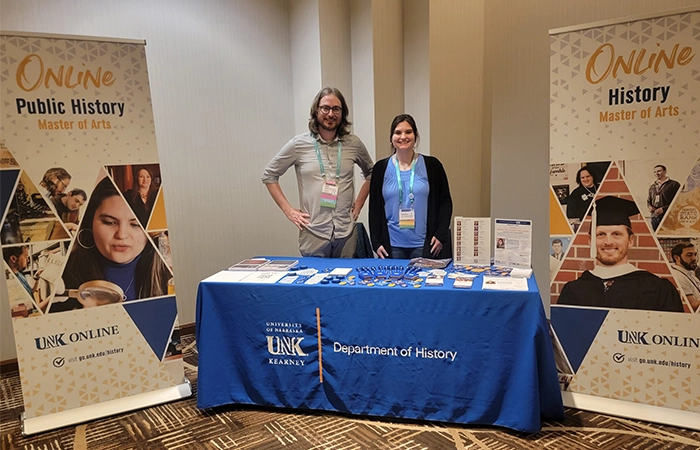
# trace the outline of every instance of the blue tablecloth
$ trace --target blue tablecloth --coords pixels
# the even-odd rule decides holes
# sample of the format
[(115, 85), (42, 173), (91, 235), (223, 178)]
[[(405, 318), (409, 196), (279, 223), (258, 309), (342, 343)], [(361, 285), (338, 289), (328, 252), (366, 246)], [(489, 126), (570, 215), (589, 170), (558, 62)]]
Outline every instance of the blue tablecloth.
[[(320, 285), (227, 283), (205, 281), (198, 285), (196, 335), (199, 354), (197, 407), (208, 408), (232, 403), (336, 411), (355, 414), (501, 426), (528, 432), (538, 432), (542, 418), (563, 419), (563, 408), (547, 323), (535, 281), (531, 277), (528, 292), (482, 291), (480, 278), (470, 290), (452, 288), (447, 278), (444, 287), (400, 287), (326, 284)], [(316, 269), (387, 264), (380, 260), (335, 260), (302, 257), (299, 263)], [(391, 264), (407, 264), (394, 259)]]

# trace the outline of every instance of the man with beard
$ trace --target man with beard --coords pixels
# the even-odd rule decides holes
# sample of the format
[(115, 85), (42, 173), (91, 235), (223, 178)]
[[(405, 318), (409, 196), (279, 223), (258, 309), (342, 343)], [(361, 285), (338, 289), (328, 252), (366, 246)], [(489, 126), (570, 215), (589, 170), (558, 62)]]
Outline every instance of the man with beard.
[(32, 287), (23, 272), (28, 268), (29, 258), (28, 247), (23, 245), (18, 247), (10, 247), (3, 249), (3, 257), (8, 266), (19, 282), (29, 295), (33, 298), (38, 288), (38, 282), (35, 282)]
[(678, 292), (671, 282), (644, 270), (639, 269), (628, 262), (628, 251), (634, 241), (634, 237), (629, 216), (640, 214), (635, 202), (620, 198), (608, 196), (595, 201), (592, 211), (591, 234), (595, 240), (595, 268), (591, 271), (586, 271), (576, 280), (568, 282), (563, 288), (558, 300), (558, 304), (612, 308), (683, 312), (683, 306)]
[(656, 165), (654, 168), (654, 174), (656, 178), (655, 182), (651, 184), (648, 194), (647, 206), (651, 214), (651, 221), (653, 230), (656, 231), (676, 194), (680, 187), (680, 183), (667, 177), (667, 168), (663, 165)]
[[(302, 256), (332, 257), (353, 257), (357, 244), (355, 222), (367, 198), (373, 162), (361, 140), (350, 132), (349, 111), (344, 98), (338, 89), (326, 87), (317, 94), (311, 106), (308, 132), (294, 137), (284, 146), (265, 168), (262, 179), (274, 201), (286, 216), (299, 230), (299, 248)], [(293, 165), (295, 169), (299, 192), (300, 208), (294, 208), (288, 201), (279, 184), (279, 178)], [(359, 166), (365, 179), (354, 202), (354, 164)]]
[(700, 305), (700, 282), (695, 273), (697, 267), (697, 251), (693, 243), (686, 241), (678, 244), (673, 247), (671, 254), (673, 261), (672, 272), (677, 283), (680, 289), (685, 295), (693, 310), (696, 311)]

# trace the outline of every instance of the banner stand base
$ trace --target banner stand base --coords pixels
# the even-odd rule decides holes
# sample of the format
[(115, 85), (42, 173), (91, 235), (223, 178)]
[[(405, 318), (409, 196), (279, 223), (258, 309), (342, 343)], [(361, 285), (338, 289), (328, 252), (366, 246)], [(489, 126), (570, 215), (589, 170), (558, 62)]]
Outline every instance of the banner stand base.
[(562, 391), (562, 398), (565, 407), (573, 408), (616, 416), (628, 418), (700, 431), (700, 413), (644, 404), (593, 396), (584, 394)]
[(118, 414), (161, 404), (191, 396), (192, 392), (191, 385), (188, 379), (185, 379), (182, 384), (154, 391), (108, 401), (101, 403), (37, 417), (26, 418), (24, 413), (20, 416), (22, 435), (26, 436), (81, 423)]

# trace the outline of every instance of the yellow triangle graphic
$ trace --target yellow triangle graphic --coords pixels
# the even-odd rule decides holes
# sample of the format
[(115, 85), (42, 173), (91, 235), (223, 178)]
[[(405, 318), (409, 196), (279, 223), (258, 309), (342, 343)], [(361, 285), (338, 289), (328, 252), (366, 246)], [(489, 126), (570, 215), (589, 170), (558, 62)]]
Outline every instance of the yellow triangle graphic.
[(167, 226), (164, 200), (163, 189), (162, 186), (158, 193), (158, 195), (153, 208), (152, 214), (147, 227), (148, 231), (155, 230), (163, 230), (167, 229)]
[(18, 168), (20, 167), (16, 160), (10, 151), (6, 148), (4, 139), (0, 143), (0, 168), (6, 169), (7, 168)]
[(556, 235), (573, 234), (572, 230), (562, 210), (558, 200), (550, 185), (549, 207), (550, 211), (550, 235)]

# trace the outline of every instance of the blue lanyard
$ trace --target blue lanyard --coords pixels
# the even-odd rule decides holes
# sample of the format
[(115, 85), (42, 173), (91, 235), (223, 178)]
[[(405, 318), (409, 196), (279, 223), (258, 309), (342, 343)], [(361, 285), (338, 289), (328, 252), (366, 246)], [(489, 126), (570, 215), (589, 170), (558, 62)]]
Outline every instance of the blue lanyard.
[[(321, 175), (324, 180), (326, 180), (326, 176), (318, 142), (316, 138), (313, 139), (314, 146), (317, 157), (319, 163)], [(337, 161), (336, 174), (335, 178), (337, 183), (340, 177), (341, 161), (341, 153), (342, 145), (340, 140), (338, 140), (337, 149)]]
[[(403, 191), (398, 160), (396, 155), (393, 155), (392, 159), (395, 169), (396, 174), (399, 193), (399, 202), (400, 208), (403, 204)], [(413, 188), (414, 182), (415, 169), (417, 158), (414, 153), (411, 169), (409, 185), (409, 199), (412, 207), (414, 200)]]

